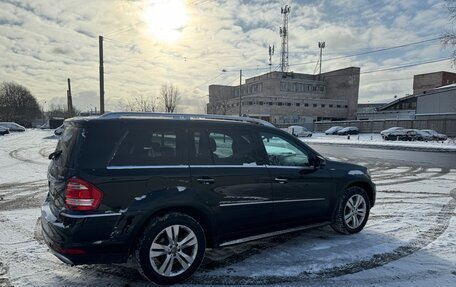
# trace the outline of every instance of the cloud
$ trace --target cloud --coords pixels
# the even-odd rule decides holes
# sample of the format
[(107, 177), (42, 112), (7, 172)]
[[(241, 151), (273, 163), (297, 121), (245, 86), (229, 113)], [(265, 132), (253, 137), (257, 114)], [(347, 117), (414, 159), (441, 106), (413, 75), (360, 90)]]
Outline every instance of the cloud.
[[(144, 17), (145, 8), (151, 0), (137, 1), (115, 0), (75, 2), (52, 0), (30, 1), (6, 0), (0, 3), (0, 79), (17, 82), (27, 86), (43, 105), (48, 106), (52, 103), (65, 104), (66, 94), (66, 79), (71, 78), (75, 105), (82, 110), (98, 107), (98, 35), (105, 36), (104, 46), (106, 110), (117, 110), (120, 100), (125, 101), (138, 94), (157, 97), (162, 84), (173, 83), (182, 91), (180, 112), (203, 112), (210, 84), (238, 84), (238, 73), (242, 68), (245, 76), (252, 76), (269, 71), (268, 60), (268, 45), (275, 45), (273, 68), (278, 65), (281, 41), (278, 31), (282, 24), (280, 10), (283, 1), (187, 1), (188, 23), (182, 30), (180, 39), (172, 44), (160, 42), (152, 37)], [(312, 73), (319, 53), (317, 45), (318, 41), (326, 41), (323, 65), (324, 71), (353, 66), (361, 66), (361, 72), (389, 66), (397, 66), (416, 61), (448, 56), (449, 51), (441, 49), (438, 41), (385, 52), (348, 58), (339, 57), (421, 40), (439, 36), (448, 24), (445, 9), (439, 0), (419, 1), (383, 1), (316, 0), (312, 1), (292, 1), (289, 28), (290, 34), (289, 45), (291, 69), (297, 72)], [(386, 100), (411, 92), (413, 74), (451, 69), (448, 63), (442, 62), (407, 69), (361, 75), (360, 102)], [(174, 16), (172, 11), (164, 11), (170, 17)]]

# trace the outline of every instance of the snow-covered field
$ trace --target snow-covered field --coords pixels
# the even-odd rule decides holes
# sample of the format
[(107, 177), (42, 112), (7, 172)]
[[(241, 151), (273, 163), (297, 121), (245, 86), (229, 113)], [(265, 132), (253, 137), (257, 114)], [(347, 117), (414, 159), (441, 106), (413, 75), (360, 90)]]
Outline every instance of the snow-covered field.
[[(372, 209), (370, 219), (362, 233), (349, 236), (338, 235), (328, 227), (281, 236), (222, 249), (209, 251), (201, 268), (186, 285), (233, 285), (328, 286), (456, 286), (456, 167), (452, 169), (414, 165), (400, 165), (387, 162), (361, 159), (356, 162), (368, 166), (378, 189), (376, 206)], [(117, 265), (68, 267), (48, 252), (46, 246), (39, 240), (35, 240), (35, 226), (39, 213), (39, 204), (47, 193), (46, 180), (47, 154), (52, 151), (56, 143), (49, 131), (30, 130), (24, 133), (0, 137), (0, 286), (149, 286), (130, 264)], [(339, 160), (354, 161), (340, 156)]]
[(318, 132), (313, 134), (312, 137), (304, 138), (300, 138), (302, 141), (312, 143), (328, 144), (351, 145), (369, 147), (398, 149), (396, 148), (404, 149), (427, 150), (433, 150), (456, 151), (456, 139), (450, 138), (444, 142), (440, 141), (430, 141), (426, 142), (420, 141), (384, 141), (379, 133), (364, 133), (357, 135), (350, 135), (350, 139), (346, 136), (330, 135), (326, 135), (323, 133)]

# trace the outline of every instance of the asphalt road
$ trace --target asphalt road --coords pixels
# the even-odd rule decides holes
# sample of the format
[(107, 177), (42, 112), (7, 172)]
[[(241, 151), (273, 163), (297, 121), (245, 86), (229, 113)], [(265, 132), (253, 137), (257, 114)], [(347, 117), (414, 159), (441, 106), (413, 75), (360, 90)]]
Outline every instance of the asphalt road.
[(318, 144), (312, 143), (313, 144), (307, 144), (324, 156), (340, 158), (343, 157), (351, 161), (357, 162), (362, 160), (366, 161), (393, 162), (397, 163), (398, 165), (402, 164), (428, 167), (451, 168), (456, 168), (456, 153), (452, 152), (437, 152), (415, 151), (399, 150), (383, 149), (365, 148), (337, 145)]

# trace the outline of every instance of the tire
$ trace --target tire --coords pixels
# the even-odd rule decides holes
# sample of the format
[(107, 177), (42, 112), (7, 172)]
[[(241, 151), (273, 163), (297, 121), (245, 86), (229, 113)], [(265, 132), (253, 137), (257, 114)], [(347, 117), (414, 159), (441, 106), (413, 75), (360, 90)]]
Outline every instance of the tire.
[[(351, 234), (360, 232), (364, 227), (367, 222), (369, 216), (370, 206), (370, 201), (368, 196), (365, 190), (360, 187), (354, 186), (347, 189), (344, 193), (339, 203), (335, 212), (333, 222), (331, 226), (335, 231), (344, 234)], [(356, 206), (354, 210), (353, 210), (352, 206)], [(355, 215), (352, 211), (356, 211)], [(360, 216), (364, 213), (364, 217)], [(357, 207), (356, 204), (360, 204)]]
[[(153, 219), (146, 228), (138, 243), (134, 256), (139, 271), (145, 278), (158, 285), (169, 285), (181, 282), (189, 278), (198, 268), (204, 257), (206, 241), (204, 232), (201, 226), (196, 220), (189, 216), (181, 213), (170, 213), (163, 216)], [(152, 249), (153, 242), (155, 248)], [(181, 248), (183, 246), (187, 247)]]

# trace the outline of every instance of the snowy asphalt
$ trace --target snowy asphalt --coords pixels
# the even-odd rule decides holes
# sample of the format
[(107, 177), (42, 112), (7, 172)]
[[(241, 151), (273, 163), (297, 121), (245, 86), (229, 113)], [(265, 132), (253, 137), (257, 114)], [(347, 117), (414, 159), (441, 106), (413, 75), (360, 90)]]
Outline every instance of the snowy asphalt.
[[(407, 155), (402, 159), (399, 153), (393, 157), (375, 155), (375, 148), (366, 152), (312, 144), (316, 150), (335, 159), (367, 165), (378, 188), (377, 203), (364, 230), (359, 234), (348, 236), (339, 235), (326, 227), (272, 238), (217, 250), (209, 250), (201, 269), (185, 284), (194, 286), (205, 285), (349, 286), (454, 286), (456, 281), (456, 223), (455, 219), (456, 197), (456, 164), (448, 153), (449, 163), (422, 152)], [(52, 151), (56, 143), (50, 131), (30, 130), (24, 133), (0, 137), (0, 286), (148, 286), (131, 264), (68, 267), (47, 251), (46, 247), (35, 235), (35, 226), (39, 213), (39, 205), (47, 193), (46, 170), (48, 162), (46, 155)]]

